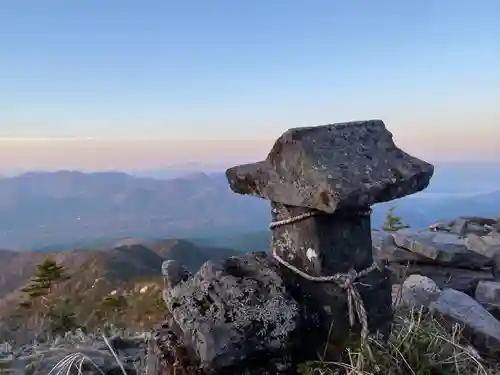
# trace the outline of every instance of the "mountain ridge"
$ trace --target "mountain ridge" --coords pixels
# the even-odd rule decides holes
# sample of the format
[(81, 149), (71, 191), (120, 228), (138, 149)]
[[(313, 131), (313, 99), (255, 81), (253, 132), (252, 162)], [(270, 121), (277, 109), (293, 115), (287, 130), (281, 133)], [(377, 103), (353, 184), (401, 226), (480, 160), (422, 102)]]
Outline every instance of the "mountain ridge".
[[(204, 263), (209, 260), (219, 261), (240, 253), (232, 249), (197, 245), (186, 240), (170, 239), (152, 243), (141, 243), (119, 244), (104, 250), (86, 249), (78, 249), (56, 253), (19, 252), (1, 251), (0, 274), (0, 336), (4, 339), (20, 339), (15, 327), (19, 319), (29, 326), (22, 329), (22, 334), (32, 335), (37, 325), (35, 318), (38, 311), (36, 305), (25, 311), (20, 304), (24, 295), (22, 288), (34, 274), (36, 266), (41, 263), (48, 257), (64, 267), (69, 279), (60, 283), (50, 297), (51, 303), (56, 307), (64, 302), (79, 306), (76, 313), (76, 318), (79, 324), (99, 324), (98, 317), (92, 316), (107, 299), (121, 296), (130, 302), (128, 314), (134, 315), (137, 319), (137, 323), (144, 323), (145, 310), (151, 312), (150, 322), (154, 323), (161, 320), (162, 304), (156, 302), (161, 299), (162, 282), (161, 265), (164, 260), (171, 259), (179, 261), (193, 273)], [(110, 307), (109, 313), (119, 313)], [(115, 319), (123, 318), (124, 323), (126, 317), (115, 316)], [(128, 298), (131, 292), (135, 298)]]
[(158, 180), (136, 177), (121, 173), (94, 173), (68, 172), (42, 173), (36, 172), (0, 180), (0, 247), (22, 249), (47, 246), (81, 239), (139, 237), (153, 238), (172, 237), (188, 237), (202, 233), (209, 234), (215, 231), (226, 232), (237, 231), (242, 228), (259, 228), (251, 218), (256, 215), (265, 216), (266, 206), (256, 205), (250, 197), (238, 197), (232, 193), (222, 175), (211, 176), (201, 173), (169, 180)]
[[(234, 194), (228, 186), (224, 173), (195, 173), (184, 177), (162, 180), (134, 176), (121, 172), (103, 172), (87, 173), (76, 171), (60, 171), (56, 172), (32, 172), (0, 180), (0, 248), (20, 250), (62, 251), (77, 247), (109, 247), (113, 241), (117, 242), (129, 238), (137, 238), (147, 241), (169, 237), (192, 239), (201, 238), (220, 245), (232, 247), (232, 243), (245, 243), (244, 237), (249, 238), (259, 232), (267, 231), (270, 215), (269, 202), (258, 198)], [(381, 227), (388, 208), (394, 206), (397, 214), (412, 226), (427, 226), (437, 219), (447, 219), (462, 215), (474, 215), (491, 216), (500, 211), (500, 185), (495, 191), (472, 194), (471, 185), (480, 186), (484, 181), (468, 181), (465, 192), (470, 195), (459, 196), (461, 183), (447, 183), (447, 173), (440, 174), (437, 167), (437, 181), (422, 193), (374, 206), (372, 223), (375, 228)], [(486, 186), (490, 189), (496, 186), (491, 177)], [(258, 240), (259, 247), (265, 242)]]

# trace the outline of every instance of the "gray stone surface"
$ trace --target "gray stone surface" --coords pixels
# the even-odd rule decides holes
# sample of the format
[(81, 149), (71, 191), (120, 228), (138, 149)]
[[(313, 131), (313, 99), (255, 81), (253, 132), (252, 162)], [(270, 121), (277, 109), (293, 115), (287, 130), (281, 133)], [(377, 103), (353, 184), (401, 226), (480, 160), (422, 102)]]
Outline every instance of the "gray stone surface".
[(473, 233), (469, 233), (465, 241), (466, 246), (468, 250), (472, 251), (481, 255), (489, 259), (493, 259), (496, 253), (500, 251), (500, 233), (492, 232), (487, 235), (479, 236)]
[(476, 289), (474, 297), (480, 303), (497, 318), (500, 317), (500, 282), (496, 281), (480, 281)]
[(172, 288), (176, 286), (183, 281), (187, 280), (191, 275), (189, 271), (181, 264), (175, 260), (167, 260), (162, 263), (161, 271), (164, 278), (165, 287), (167, 290)]
[(416, 275), (411, 275), (403, 282), (401, 290), (401, 295), (402, 303), (410, 307), (418, 309), (429, 306), (430, 303), (439, 297), (441, 290), (433, 280), (424, 276), (414, 274)]
[(475, 290), (479, 282), (483, 280), (490, 281), (495, 280), (490, 270), (473, 270), (432, 265), (413, 264), (408, 267), (406, 264), (391, 263), (389, 267), (392, 272), (392, 282), (397, 284), (402, 282), (405, 278), (413, 274), (418, 274), (430, 278), (441, 288), (452, 288), (461, 291), (470, 295), (474, 295)]
[(473, 222), (469, 222), (467, 226), (466, 231), (468, 234), (475, 234), (479, 236), (483, 236), (488, 234), (489, 233), (489, 229), (487, 223), (486, 225), (482, 225), (478, 223)]
[(495, 219), (487, 217), (479, 216), (463, 216), (460, 218), (463, 218), (472, 224), (476, 224), (480, 226), (490, 226), (494, 225), (495, 221)]
[(482, 306), (472, 298), (464, 293), (451, 289), (444, 289), (435, 300), (431, 301), (428, 307), (430, 312), (443, 318), (451, 323), (457, 323), (464, 327), (464, 332), (470, 339), (476, 348), (491, 355), (496, 355), (500, 354), (500, 322)]
[(431, 231), (436, 232), (436, 231), (443, 232), (451, 232), (451, 229), (454, 223), (454, 221), (440, 221), (429, 225), (428, 229)]
[(347, 209), (366, 207), (378, 202), (388, 201), (420, 191), (427, 187), (434, 170), (433, 166), (404, 152), (395, 145), (391, 135), (382, 120), (371, 120), (310, 127), (296, 128), (286, 131), (275, 143), (265, 161), (229, 168), (226, 173), (231, 189), (236, 193), (254, 195), (282, 204), (319, 210), (330, 213), (342, 208)]
[(429, 259), (419, 254), (402, 248), (397, 246), (392, 235), (384, 232), (378, 232), (372, 231), (372, 242), (374, 249), (374, 256), (383, 261), (398, 262), (398, 263), (415, 262), (429, 262)]
[(371, 233), (372, 245), (375, 249), (378, 249), (389, 241), (389, 243), (393, 243), (392, 236), (386, 232), (380, 230), (372, 229)]
[(496, 252), (493, 257), (492, 262), (492, 273), (494, 276), (495, 280), (500, 280), (500, 252)]
[(453, 223), (450, 232), (456, 234), (460, 237), (464, 237), (467, 231), (468, 223), (466, 219), (462, 218), (457, 218)]
[(291, 363), (290, 356), (300, 345), (295, 336), (299, 331), (301, 318), (299, 305), (287, 291), (275, 264), (266, 253), (254, 253), (231, 258), (222, 263), (206, 262), (195, 275), (167, 292), (167, 306), (173, 318), (170, 324), (172, 330), (170, 334), (173, 338), (163, 341), (170, 342), (175, 339), (192, 348), (198, 357), (200, 369), (208, 374), (242, 374), (246, 371), (251, 374), (278, 374), (290, 369)]
[(415, 229), (403, 229), (393, 234), (396, 245), (427, 258), (429, 263), (433, 263), (455, 267), (461, 267), (475, 269), (480, 269), (491, 263), (489, 258), (469, 250), (466, 244), (466, 240), (453, 233), (413, 230)]
[(496, 222), (491, 226), (498, 232), (500, 232), (500, 214), (496, 219)]

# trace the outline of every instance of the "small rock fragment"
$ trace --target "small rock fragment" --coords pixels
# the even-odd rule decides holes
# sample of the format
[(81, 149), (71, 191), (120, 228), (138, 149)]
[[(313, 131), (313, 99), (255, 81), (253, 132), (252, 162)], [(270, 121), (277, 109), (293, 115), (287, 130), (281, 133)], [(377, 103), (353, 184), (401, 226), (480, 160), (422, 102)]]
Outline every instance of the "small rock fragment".
[(403, 304), (413, 308), (420, 309), (427, 306), (441, 294), (441, 290), (434, 281), (424, 276), (418, 275), (411, 275), (403, 282), (401, 293), (401, 299)]
[(498, 317), (500, 316), (500, 282), (494, 281), (480, 281), (476, 289), (474, 297), (480, 303), (490, 312), (495, 316)]

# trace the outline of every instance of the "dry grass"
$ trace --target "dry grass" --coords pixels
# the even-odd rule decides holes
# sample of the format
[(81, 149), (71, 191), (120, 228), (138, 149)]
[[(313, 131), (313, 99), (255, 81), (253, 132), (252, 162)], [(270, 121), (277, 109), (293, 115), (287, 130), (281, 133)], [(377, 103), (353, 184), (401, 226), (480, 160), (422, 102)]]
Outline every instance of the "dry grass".
[[(80, 352), (75, 352), (70, 354), (69, 354), (60, 360), (50, 371), (47, 375), (66, 375), (70, 374), (85, 375), (84, 366), (94, 368), (100, 375), (105, 375), (104, 369), (102, 369), (88, 356)], [(128, 373), (125, 369), (125, 366), (114, 349), (112, 347), (108, 339), (105, 335), (101, 335), (108, 348), (115, 360), (123, 375), (128, 375)], [(141, 369), (136, 369), (138, 374), (147, 374), (147, 370), (141, 373)]]
[[(104, 375), (105, 374), (94, 361), (87, 356), (82, 353), (76, 352), (68, 355), (59, 361), (51, 370), (47, 375), (65, 375), (72, 374), (76, 371), (77, 375), (83, 375), (84, 373), (83, 368), (85, 364), (89, 364), (96, 369), (99, 374)], [(125, 371), (123, 375), (127, 375)]]
[(383, 343), (371, 337), (365, 344), (347, 349), (343, 362), (330, 362), (325, 358), (317, 361), (309, 362), (300, 366), (299, 372), (305, 375), (331, 375), (335, 374), (358, 375), (458, 375), (488, 375), (499, 374), (500, 368), (496, 365), (482, 360), (475, 350), (468, 345), (459, 326), (454, 326), (450, 332), (435, 319), (420, 311), (412, 311), (401, 309), (396, 313), (393, 329), (388, 343)]
[[(353, 346), (347, 349), (342, 363), (330, 361), (326, 358), (305, 363), (298, 367), (298, 372), (304, 375), (332, 375), (337, 374), (358, 375), (500, 375), (500, 367), (492, 363), (484, 361), (465, 340), (459, 327), (455, 325), (450, 332), (436, 320), (420, 311), (412, 311), (401, 309), (396, 313), (393, 329), (388, 343), (384, 343), (371, 338), (363, 345)], [(52, 374), (59, 374), (68, 373), (71, 366), (80, 374), (82, 363), (91, 360), (77, 353), (66, 358), (53, 369)], [(116, 360), (124, 375), (127, 373), (117, 354), (108, 344), (109, 350)], [(139, 375), (148, 375), (149, 371), (146, 365), (136, 369)], [(106, 336), (104, 340), (108, 343)]]

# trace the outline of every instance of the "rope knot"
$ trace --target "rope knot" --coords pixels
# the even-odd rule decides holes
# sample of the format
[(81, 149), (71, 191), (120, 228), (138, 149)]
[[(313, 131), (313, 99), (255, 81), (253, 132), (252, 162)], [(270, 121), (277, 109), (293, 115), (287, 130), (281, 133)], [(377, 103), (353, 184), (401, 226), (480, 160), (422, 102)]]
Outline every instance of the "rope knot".
[(354, 269), (350, 269), (347, 274), (340, 274), (339, 281), (339, 285), (342, 289), (346, 290), (354, 286), (354, 283), (357, 277), (357, 273)]

